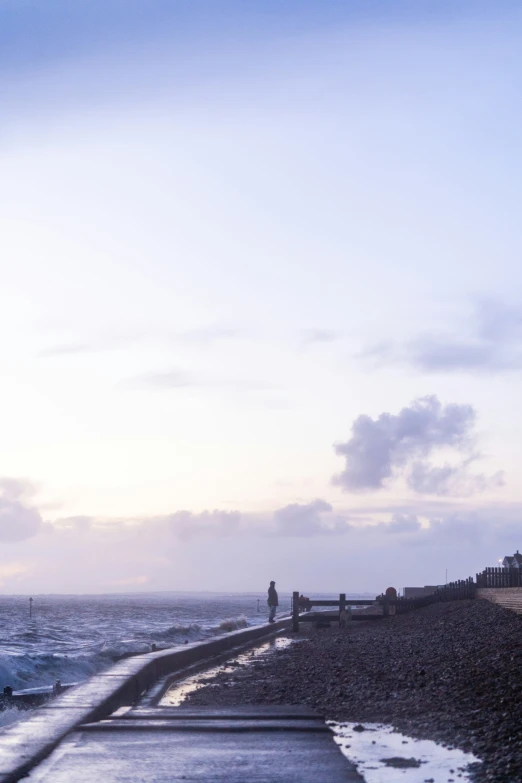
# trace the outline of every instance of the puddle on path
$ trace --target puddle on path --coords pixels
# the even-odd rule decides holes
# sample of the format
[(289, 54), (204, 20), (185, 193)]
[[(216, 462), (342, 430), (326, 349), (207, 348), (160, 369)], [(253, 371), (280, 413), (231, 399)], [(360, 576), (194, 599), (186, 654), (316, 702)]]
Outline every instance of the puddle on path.
[(220, 673), (232, 673), (277, 650), (283, 649), (294, 642), (293, 638), (274, 638), (259, 646), (249, 650), (233, 658), (222, 665), (208, 669), (190, 677), (174, 683), (159, 702), (159, 706), (179, 706), (187, 697), (191, 693), (205, 686)]
[[(456, 783), (472, 780), (466, 769), (469, 764), (477, 763), (478, 759), (472, 755), (456, 749), (449, 749), (428, 740), (417, 740), (394, 731), (392, 727), (381, 724), (373, 724), (339, 723), (327, 721), (334, 734), (334, 738), (345, 756), (356, 765), (358, 771), (367, 783), (445, 783), (452, 780)], [(362, 725), (365, 731), (353, 729)]]

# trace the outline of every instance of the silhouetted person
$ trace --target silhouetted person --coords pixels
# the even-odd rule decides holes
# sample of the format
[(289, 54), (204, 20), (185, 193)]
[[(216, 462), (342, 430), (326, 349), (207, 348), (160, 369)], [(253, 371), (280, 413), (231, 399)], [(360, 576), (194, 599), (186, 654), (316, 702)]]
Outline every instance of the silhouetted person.
[(275, 588), (275, 582), (271, 580), (268, 592), (268, 597), (267, 601), (269, 608), (269, 619), (268, 621), (272, 623), (275, 622), (275, 617), (276, 611), (278, 604), (278, 596), (277, 592)]

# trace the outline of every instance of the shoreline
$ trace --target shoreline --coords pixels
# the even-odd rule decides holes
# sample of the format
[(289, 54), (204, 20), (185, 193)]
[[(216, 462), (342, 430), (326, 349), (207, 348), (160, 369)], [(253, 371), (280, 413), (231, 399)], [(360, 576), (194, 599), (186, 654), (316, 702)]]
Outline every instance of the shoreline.
[(474, 772), (474, 779), (483, 783), (514, 783), (522, 778), (522, 617), (484, 600), (477, 599), (436, 604), (407, 614), (384, 619), (378, 623), (351, 623), (348, 628), (308, 629), (290, 637), (303, 640), (247, 666), (236, 667), (233, 672), (220, 672), (208, 684), (191, 694), (185, 703), (189, 705), (284, 704), (304, 705), (316, 709), (333, 720), (386, 723), (412, 737), (431, 740), (472, 753), (483, 762)]

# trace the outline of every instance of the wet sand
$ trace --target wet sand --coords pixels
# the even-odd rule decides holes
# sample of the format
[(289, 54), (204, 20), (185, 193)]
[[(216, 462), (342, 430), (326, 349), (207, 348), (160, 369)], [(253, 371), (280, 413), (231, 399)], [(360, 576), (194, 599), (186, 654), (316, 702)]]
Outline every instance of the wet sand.
[(406, 615), (370, 622), (352, 622), (347, 629), (327, 629), (303, 628), (298, 643), (218, 674), (206, 685), (189, 696), (189, 704), (223, 705), (242, 704), (303, 704), (314, 707), (330, 719), (387, 723), (411, 736), (430, 739), (473, 753), (485, 762), (476, 773), (476, 780), (498, 783), (522, 783), (522, 617), (483, 600), (438, 604)]

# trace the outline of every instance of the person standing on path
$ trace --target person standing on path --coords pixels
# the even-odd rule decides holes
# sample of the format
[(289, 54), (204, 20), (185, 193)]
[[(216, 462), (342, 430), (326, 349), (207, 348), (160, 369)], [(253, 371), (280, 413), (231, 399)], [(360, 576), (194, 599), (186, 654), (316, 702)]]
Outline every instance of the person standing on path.
[(269, 608), (269, 619), (268, 621), (272, 623), (275, 622), (275, 617), (276, 611), (278, 604), (278, 596), (277, 592), (275, 588), (275, 582), (271, 580), (268, 590), (268, 597), (267, 601)]

